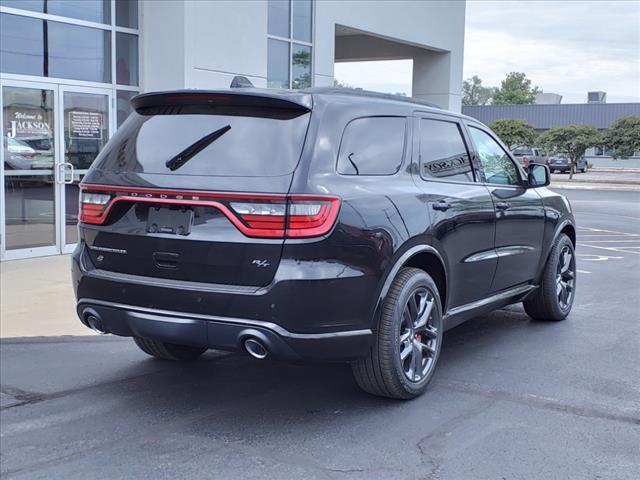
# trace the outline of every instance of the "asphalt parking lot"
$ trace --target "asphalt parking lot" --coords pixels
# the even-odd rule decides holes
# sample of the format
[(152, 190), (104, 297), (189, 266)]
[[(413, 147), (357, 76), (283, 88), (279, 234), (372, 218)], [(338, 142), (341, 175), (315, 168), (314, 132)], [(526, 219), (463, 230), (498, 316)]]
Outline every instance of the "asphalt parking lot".
[(257, 361), (247, 357), (209, 353), (203, 361), (186, 365), (166, 363), (146, 357), (127, 339), (103, 337), (69, 337), (4, 340), (1, 346), (0, 474), (5, 478), (124, 478), (307, 479), (467, 479), (640, 478), (640, 192), (564, 191), (572, 201), (578, 223), (578, 291), (573, 311), (566, 321), (552, 324), (531, 321), (517, 305), (474, 320), (447, 332), (438, 370), (427, 394), (411, 402), (400, 402), (371, 397), (357, 390), (346, 365), (299, 366)]

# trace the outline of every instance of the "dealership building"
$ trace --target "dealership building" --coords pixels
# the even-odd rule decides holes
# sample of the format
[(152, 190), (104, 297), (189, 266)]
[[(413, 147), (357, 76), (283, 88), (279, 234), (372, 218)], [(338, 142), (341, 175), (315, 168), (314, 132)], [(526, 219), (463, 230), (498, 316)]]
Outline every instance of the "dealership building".
[(2, 142), (0, 209), (0, 256), (2, 260), (68, 253), (77, 241), (78, 184), (102, 147), (130, 112), (129, 99), (140, 92), (180, 88), (208, 89), (227, 88), (236, 74), (247, 77), (256, 87), (297, 89), (333, 85), (335, 62), (407, 59), (413, 60), (412, 95), (448, 109), (460, 111), (465, 11), (465, 2), (263, 0), (259, 1), (155, 0), (0, 0), (0, 95)]

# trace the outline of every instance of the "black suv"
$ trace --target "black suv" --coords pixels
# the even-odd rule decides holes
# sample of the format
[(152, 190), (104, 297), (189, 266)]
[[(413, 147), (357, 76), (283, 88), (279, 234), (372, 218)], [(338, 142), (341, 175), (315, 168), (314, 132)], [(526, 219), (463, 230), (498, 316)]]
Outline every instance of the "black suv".
[(73, 281), (80, 320), (96, 331), (131, 337), (144, 352), (163, 359), (194, 360), (210, 348), (290, 361), (350, 361), (357, 383), (369, 393), (396, 398), (410, 398), (422, 393), (433, 374), (442, 345), (444, 331), (472, 317), (521, 301), (535, 319), (562, 320), (571, 309), (576, 287), (575, 226), (568, 200), (548, 189), (548, 166), (533, 164), (524, 171), (490, 129), (473, 119), (429, 106), (412, 99), (358, 91), (323, 89), (283, 92), (247, 88), (215, 91), (178, 91), (143, 94), (132, 99), (134, 111), (99, 155), (81, 184), (80, 240), (73, 256)]

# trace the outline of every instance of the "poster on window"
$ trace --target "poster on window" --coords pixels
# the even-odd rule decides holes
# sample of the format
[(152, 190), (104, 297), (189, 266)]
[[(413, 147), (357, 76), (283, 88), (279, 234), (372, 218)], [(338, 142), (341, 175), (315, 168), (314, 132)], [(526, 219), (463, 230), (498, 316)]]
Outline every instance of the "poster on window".
[(83, 111), (74, 110), (69, 112), (69, 139), (90, 139), (101, 140), (102, 138), (103, 114), (99, 112)]
[(50, 137), (52, 133), (49, 121), (40, 111), (31, 111), (21, 110), (19, 111), (12, 111), (6, 112), (5, 121), (8, 128), (6, 136), (10, 138), (37, 137)]

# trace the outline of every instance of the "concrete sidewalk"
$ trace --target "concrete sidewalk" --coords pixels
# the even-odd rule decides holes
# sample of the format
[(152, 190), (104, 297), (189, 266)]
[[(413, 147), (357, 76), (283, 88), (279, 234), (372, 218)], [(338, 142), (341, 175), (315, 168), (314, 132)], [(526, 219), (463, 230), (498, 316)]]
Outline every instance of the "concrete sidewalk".
[(67, 255), (21, 260), (0, 262), (0, 338), (32, 336), (93, 335), (92, 331), (81, 324), (75, 313), (75, 304), (70, 275), (70, 259)]
[(569, 173), (555, 173), (551, 175), (551, 188), (557, 188), (599, 190), (624, 191), (640, 191), (640, 169), (635, 169), (615, 170), (609, 169), (595, 168), (585, 173), (578, 173), (574, 174), (573, 179), (569, 180)]
[(590, 170), (586, 173), (575, 173), (572, 180), (569, 180), (569, 173), (552, 173), (552, 181), (565, 182), (598, 183), (615, 184), (623, 184), (640, 185), (640, 171), (636, 172), (615, 172), (608, 170), (597, 171), (593, 170)]

